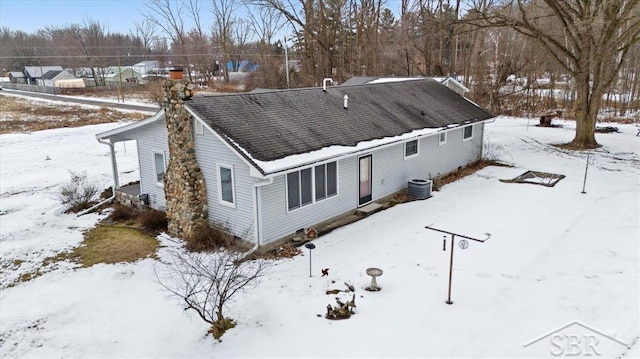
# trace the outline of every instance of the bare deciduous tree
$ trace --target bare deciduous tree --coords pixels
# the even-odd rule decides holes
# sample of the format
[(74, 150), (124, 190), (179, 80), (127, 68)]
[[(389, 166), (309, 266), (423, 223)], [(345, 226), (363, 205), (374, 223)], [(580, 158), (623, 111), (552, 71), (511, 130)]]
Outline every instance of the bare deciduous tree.
[(156, 275), (160, 284), (171, 293), (182, 300), (184, 304), (184, 310), (194, 310), (200, 318), (212, 326), (211, 331), (214, 337), (219, 338), (225, 330), (234, 326), (233, 321), (225, 316), (224, 311), (228, 303), (239, 293), (256, 285), (259, 278), (264, 275), (270, 263), (263, 260), (242, 261), (242, 253), (223, 251), (212, 253), (177, 251), (173, 255), (171, 261), (160, 270), (156, 269)]
[[(522, 34), (539, 42), (558, 63), (572, 76), (576, 86), (577, 98), (575, 106), (576, 118), (576, 133), (569, 145), (575, 148), (594, 148), (598, 146), (595, 137), (596, 118), (606, 89), (616, 80), (620, 69), (631, 47), (640, 41), (640, 0), (593, 1), (589, 0), (509, 0), (496, 5), (488, 10), (479, 11), (486, 25), (498, 27), (510, 27)], [(552, 19), (555, 26), (547, 26), (548, 19)], [(555, 32), (556, 26), (562, 31)]]

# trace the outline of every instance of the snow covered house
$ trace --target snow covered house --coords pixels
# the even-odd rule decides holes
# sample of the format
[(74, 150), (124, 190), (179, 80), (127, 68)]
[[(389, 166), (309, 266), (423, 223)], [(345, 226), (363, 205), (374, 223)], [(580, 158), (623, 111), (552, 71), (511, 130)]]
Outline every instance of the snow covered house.
[[(212, 96), (182, 96), (187, 118), (185, 127), (181, 128), (173, 122), (174, 112), (168, 108), (145, 120), (98, 134), (96, 139), (111, 147), (116, 187), (118, 183), (113, 143), (136, 139), (140, 172), (140, 185), (131, 193), (142, 195), (153, 208), (164, 209), (171, 204), (165, 193), (173, 182), (192, 182), (169, 176), (168, 163), (175, 150), (193, 154), (198, 179), (189, 188), (196, 187), (204, 180), (205, 188), (193, 195), (205, 201), (199, 206), (208, 221), (227, 224), (233, 234), (261, 246), (277, 243), (308, 228), (332, 221), (361, 207), (389, 197), (406, 188), (410, 180), (434, 178), (457, 170), (480, 159), (482, 151), (484, 122), (495, 116), (431, 78), (408, 81), (348, 86), (332, 86)], [(176, 131), (187, 137), (177, 142), (172, 136)]]

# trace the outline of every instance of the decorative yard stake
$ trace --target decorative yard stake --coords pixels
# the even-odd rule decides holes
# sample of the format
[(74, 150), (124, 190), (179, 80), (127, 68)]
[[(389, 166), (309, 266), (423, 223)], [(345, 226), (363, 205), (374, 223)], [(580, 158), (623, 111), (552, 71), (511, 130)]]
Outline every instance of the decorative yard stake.
[[(452, 278), (453, 264), (455, 237), (456, 236), (463, 238), (465, 238), (460, 241), (459, 245), (461, 249), (466, 249), (468, 246), (468, 242), (464, 239), (466, 239), (483, 243), (490, 238), (490, 233), (486, 233), (487, 238), (483, 239), (478, 239), (463, 235), (427, 226), (424, 228), (431, 230), (452, 235), (451, 236), (451, 251), (450, 258), (449, 275), (448, 294), (448, 298), (445, 303), (450, 305), (454, 303), (451, 299)], [(446, 250), (446, 241), (445, 243), (446, 236), (443, 236), (443, 250)]]
[(312, 277), (312, 259), (311, 254), (312, 250), (316, 248), (314, 244), (312, 243), (308, 243), (304, 245), (308, 250), (309, 248), (309, 276)]

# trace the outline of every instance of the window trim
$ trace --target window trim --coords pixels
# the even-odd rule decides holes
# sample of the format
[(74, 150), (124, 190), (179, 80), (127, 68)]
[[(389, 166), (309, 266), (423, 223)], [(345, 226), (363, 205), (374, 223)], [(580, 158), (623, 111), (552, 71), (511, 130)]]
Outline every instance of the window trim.
[[(236, 208), (236, 203), (237, 201), (235, 187), (235, 176), (234, 169), (233, 165), (229, 165), (225, 164), (217, 163), (216, 166), (217, 183), (218, 197), (218, 203), (225, 206), (232, 208)], [(223, 199), (222, 192), (222, 184), (221, 169), (229, 169), (231, 173), (231, 186), (232, 202), (227, 201)]]
[[(284, 178), (285, 201), (286, 211), (288, 213), (299, 210), (299, 209), (314, 205), (316, 203), (322, 202), (331, 198), (339, 196), (339, 171), (338, 160), (318, 163), (305, 167), (296, 169), (296, 170), (287, 172), (283, 174)], [(290, 209), (289, 198), (289, 175), (293, 173), (298, 173), (297, 180), (298, 178), (298, 194), (299, 206)], [(311, 201), (305, 204), (302, 204), (302, 177), (301, 172), (305, 170), (310, 170), (311, 174)], [(325, 166), (324, 170), (325, 176), (324, 180), (325, 192), (325, 198), (316, 199), (316, 167), (320, 166)], [(335, 193), (328, 195), (328, 165), (331, 163), (335, 163)]]
[[(472, 124), (466, 125), (468, 126), (463, 127), (462, 132), (463, 142), (466, 141), (472, 140), (474, 137), (474, 125)], [(471, 128), (471, 133), (469, 137), (465, 137), (465, 132), (467, 128)]]
[[(409, 140), (404, 143), (404, 159), (407, 159), (415, 157), (419, 155), (419, 146), (420, 148), (419, 142), (421, 142), (417, 139), (413, 139), (415, 140)], [(407, 145), (412, 142), (415, 142), (416, 144), (416, 152), (411, 154), (407, 155)]]
[[(447, 138), (448, 136), (446, 131), (443, 131), (438, 134), (438, 144), (441, 145), (446, 144), (447, 142)], [(441, 137), (444, 136), (444, 139)]]
[(194, 118), (194, 133), (197, 135), (203, 135), (204, 133), (204, 124), (200, 121)]
[[(154, 181), (155, 185), (162, 187), (164, 186), (164, 176), (166, 176), (167, 167), (166, 156), (164, 151), (152, 150), (153, 158)], [(158, 155), (162, 156), (163, 170), (163, 179), (162, 181), (158, 181), (158, 175), (159, 175), (157, 167), (156, 155)]]

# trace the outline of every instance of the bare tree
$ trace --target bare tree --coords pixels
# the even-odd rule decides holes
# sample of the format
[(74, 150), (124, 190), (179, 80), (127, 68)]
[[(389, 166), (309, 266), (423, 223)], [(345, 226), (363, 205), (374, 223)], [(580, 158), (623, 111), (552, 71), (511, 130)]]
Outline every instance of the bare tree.
[(238, 0), (212, 0), (212, 9), (213, 21), (212, 30), (214, 41), (222, 50), (222, 64), (221, 64), (224, 75), (225, 82), (229, 83), (229, 76), (227, 66), (227, 62), (230, 58), (233, 49), (234, 39), (234, 30), (236, 26), (241, 26), (238, 19), (235, 15), (235, 13), (240, 4)]
[[(172, 40), (172, 47), (177, 45), (178, 49), (172, 48), (173, 53), (181, 53), (183, 60), (183, 66), (188, 70), (190, 66), (190, 62), (187, 49), (188, 36), (185, 27), (185, 11), (188, 11), (186, 0), (149, 0), (145, 5), (145, 10), (141, 12), (145, 19), (147, 21), (161, 29), (164, 34)], [(192, 72), (188, 71), (189, 77)]]
[(78, 25), (72, 25), (73, 35), (80, 47), (82, 52), (91, 68), (92, 73), (96, 86), (105, 86), (106, 67), (108, 63), (107, 42), (107, 29), (98, 21), (86, 20), (82, 26)]
[(145, 19), (140, 22), (134, 21), (135, 33), (132, 32), (132, 36), (140, 39), (142, 43), (144, 50), (144, 59), (146, 60), (148, 56), (152, 54), (152, 47), (154, 43), (158, 38), (157, 32), (157, 28), (155, 24), (147, 19)]
[[(598, 147), (595, 137), (595, 125), (604, 92), (617, 78), (620, 69), (631, 47), (640, 40), (640, 0), (593, 1), (589, 0), (510, 0), (494, 7), (488, 11), (479, 11), (488, 26), (510, 27), (522, 34), (538, 41), (548, 52), (572, 77), (575, 82), (577, 97), (575, 108), (576, 116), (576, 133), (569, 145), (575, 148), (593, 148)], [(555, 27), (544, 26), (550, 18), (560, 28), (560, 32), (554, 31)]]
[(234, 327), (233, 321), (225, 316), (224, 311), (228, 303), (239, 293), (256, 285), (259, 278), (263, 276), (270, 265), (264, 260), (242, 261), (242, 253), (222, 251), (212, 253), (194, 252), (183, 251), (179, 250), (174, 253), (169, 263), (166, 264), (162, 270), (156, 270), (156, 276), (160, 284), (171, 293), (182, 300), (184, 304), (184, 310), (194, 310), (200, 318), (212, 326), (210, 331), (215, 338), (219, 338), (225, 330)]

